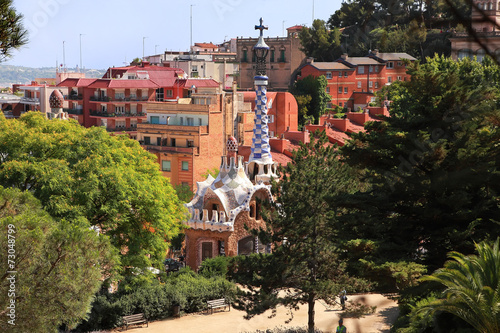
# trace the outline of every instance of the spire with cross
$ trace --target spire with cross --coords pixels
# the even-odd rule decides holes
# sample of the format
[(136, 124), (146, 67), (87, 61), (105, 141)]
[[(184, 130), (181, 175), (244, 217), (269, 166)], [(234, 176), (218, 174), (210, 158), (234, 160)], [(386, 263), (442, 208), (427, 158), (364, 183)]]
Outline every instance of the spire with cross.
[(256, 24), (255, 29), (256, 30), (260, 30), (260, 35), (262, 38), (263, 34), (263, 30), (268, 30), (268, 27), (263, 25), (263, 21), (262, 16), (259, 21), (260, 23), (260, 24), (258, 27)]

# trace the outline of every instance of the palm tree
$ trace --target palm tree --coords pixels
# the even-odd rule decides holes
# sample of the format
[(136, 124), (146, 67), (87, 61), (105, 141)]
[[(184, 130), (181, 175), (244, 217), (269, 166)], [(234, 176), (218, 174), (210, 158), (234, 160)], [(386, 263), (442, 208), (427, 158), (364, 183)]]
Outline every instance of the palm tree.
[(500, 260), (499, 237), (492, 246), (485, 241), (475, 245), (478, 255), (466, 256), (457, 252), (452, 252), (448, 255), (451, 260), (445, 263), (444, 268), (439, 269), (431, 275), (421, 278), (425, 281), (434, 281), (442, 284), (447, 288), (443, 291), (442, 298), (432, 301), (419, 309), (416, 313), (432, 315), (437, 311), (442, 311), (450, 313), (464, 320), (481, 333), (500, 333)]

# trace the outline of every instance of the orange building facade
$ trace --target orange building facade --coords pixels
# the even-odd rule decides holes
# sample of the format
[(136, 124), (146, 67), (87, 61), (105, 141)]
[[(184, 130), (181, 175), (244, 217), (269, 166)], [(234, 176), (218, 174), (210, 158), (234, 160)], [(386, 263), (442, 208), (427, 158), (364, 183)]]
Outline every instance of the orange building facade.
[(338, 106), (352, 110), (363, 109), (374, 97), (374, 92), (379, 91), (382, 87), (396, 81), (405, 81), (410, 79), (410, 75), (406, 71), (406, 66), (405, 61), (415, 61), (416, 59), (405, 53), (380, 53), (376, 51), (365, 57), (349, 57), (346, 55), (334, 62), (315, 62), (311, 60), (300, 69), (300, 78), (304, 78), (310, 75), (314, 77), (324, 76), (328, 81), (326, 91), (331, 97), (330, 107), (338, 105)]

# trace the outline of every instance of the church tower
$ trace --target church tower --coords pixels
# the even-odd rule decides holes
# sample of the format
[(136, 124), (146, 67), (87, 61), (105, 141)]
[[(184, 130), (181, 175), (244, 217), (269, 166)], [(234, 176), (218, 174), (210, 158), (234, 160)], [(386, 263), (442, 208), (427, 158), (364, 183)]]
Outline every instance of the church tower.
[(255, 183), (262, 182), (269, 184), (272, 177), (276, 178), (276, 167), (272, 159), (271, 151), (269, 140), (267, 97), (266, 95), (267, 91), (268, 79), (266, 72), (266, 57), (269, 52), (269, 47), (265, 42), (263, 36), (263, 30), (269, 29), (264, 25), (261, 17), (259, 26), (255, 26), (255, 30), (260, 30), (260, 35), (256, 45), (253, 48), (256, 58), (256, 75), (254, 78), (254, 82), (256, 94), (255, 110), (255, 114), (251, 152), (247, 167), (247, 173), (251, 181)]

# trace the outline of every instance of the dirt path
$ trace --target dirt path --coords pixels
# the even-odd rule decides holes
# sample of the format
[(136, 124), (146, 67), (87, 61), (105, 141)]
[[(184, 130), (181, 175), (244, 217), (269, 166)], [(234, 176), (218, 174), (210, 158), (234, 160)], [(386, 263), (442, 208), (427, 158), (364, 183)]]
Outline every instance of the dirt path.
[[(294, 312), (294, 319), (288, 324), (284, 323), (289, 317), (285, 308), (279, 306), (276, 317), (268, 318), (270, 311), (249, 320), (243, 318), (244, 312), (233, 309), (229, 311), (219, 312), (212, 314), (202, 314), (184, 315), (183, 317), (150, 323), (148, 328), (136, 326), (135, 328), (131, 328), (126, 332), (137, 333), (175, 333), (179, 332), (186, 333), (231, 333), (254, 332), (259, 329), (263, 330), (278, 327), (303, 327), (307, 325), (307, 306), (303, 305), (299, 310)], [(380, 294), (366, 294), (350, 296), (348, 301), (358, 301), (370, 306), (377, 306), (375, 314), (358, 319), (348, 318), (343, 320), (348, 333), (364, 333), (389, 332), (391, 323), (397, 318), (398, 310), (396, 302)], [(341, 310), (328, 310), (321, 302), (316, 302), (315, 309), (315, 319), (316, 327), (324, 332), (335, 332)]]

